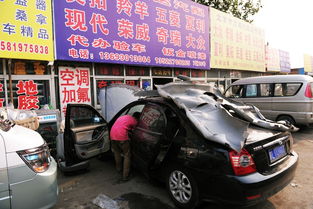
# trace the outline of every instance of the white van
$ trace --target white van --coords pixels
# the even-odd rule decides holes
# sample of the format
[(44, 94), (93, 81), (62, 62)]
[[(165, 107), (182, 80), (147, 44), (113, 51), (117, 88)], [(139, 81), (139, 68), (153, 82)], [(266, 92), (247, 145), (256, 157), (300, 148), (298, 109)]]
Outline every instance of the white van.
[(306, 125), (313, 123), (313, 78), (306, 75), (275, 75), (273, 76), (263, 76), (246, 78), (235, 81), (225, 92), (225, 96), (234, 100), (252, 104), (259, 108), (262, 113), (266, 118), (277, 121), (282, 120), (286, 120), (293, 124)]
[(49, 208), (56, 204), (58, 194), (57, 177), (57, 165), (53, 158), (50, 155), (49, 150), (44, 140), (36, 131), (17, 125), (12, 124), (7, 120), (1, 120), (0, 123), (0, 209), (39, 209)]

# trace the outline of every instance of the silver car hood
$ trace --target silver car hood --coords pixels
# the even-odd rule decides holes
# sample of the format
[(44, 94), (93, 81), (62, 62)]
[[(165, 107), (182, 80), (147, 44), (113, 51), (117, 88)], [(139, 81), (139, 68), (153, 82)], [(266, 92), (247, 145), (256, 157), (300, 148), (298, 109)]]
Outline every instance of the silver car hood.
[(213, 85), (207, 84), (195, 84), (183, 82), (179, 83), (172, 83), (157, 86), (159, 94), (163, 97), (172, 99), (178, 107), (184, 109), (188, 118), (192, 121), (197, 129), (202, 133), (204, 137), (215, 142), (226, 145), (237, 151), (241, 150), (249, 134), (248, 129), (250, 123), (263, 128), (279, 131), (292, 131), (296, 130), (294, 126), (288, 126), (285, 124), (272, 121), (265, 119), (256, 107), (240, 103), (236, 103), (226, 99)]
[(141, 96), (135, 95), (139, 92), (144, 90), (139, 88), (140, 87), (126, 85), (122, 84), (114, 84), (107, 87), (101, 89), (98, 96), (101, 107), (101, 112), (107, 122), (109, 122), (123, 107), (132, 102), (138, 100)]

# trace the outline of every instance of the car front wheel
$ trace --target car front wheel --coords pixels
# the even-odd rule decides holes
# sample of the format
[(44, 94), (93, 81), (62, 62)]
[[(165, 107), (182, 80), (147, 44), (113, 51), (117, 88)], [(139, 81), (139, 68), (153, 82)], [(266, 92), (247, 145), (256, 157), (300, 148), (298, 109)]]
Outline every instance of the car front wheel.
[(183, 171), (179, 169), (172, 169), (169, 173), (167, 180), (167, 188), (171, 198), (174, 202), (177, 207), (181, 208), (190, 209), (195, 208), (198, 202), (198, 191), (196, 183), (193, 178), (191, 174), (188, 173), (190, 172)]

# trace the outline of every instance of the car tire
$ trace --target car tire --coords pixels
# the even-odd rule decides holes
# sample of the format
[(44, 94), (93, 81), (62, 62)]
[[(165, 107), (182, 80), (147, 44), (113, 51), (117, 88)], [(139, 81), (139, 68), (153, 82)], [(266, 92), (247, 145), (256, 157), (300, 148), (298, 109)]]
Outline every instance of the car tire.
[(171, 198), (177, 207), (185, 209), (192, 209), (196, 207), (199, 201), (199, 197), (198, 188), (196, 182), (191, 174), (187, 170), (178, 168), (173, 168), (169, 170), (166, 180), (166, 184), (168, 192)]
[(282, 121), (280, 120), (287, 121), (292, 125), (295, 125), (295, 121), (291, 116), (283, 115), (284, 116), (279, 116), (277, 119), (277, 121)]

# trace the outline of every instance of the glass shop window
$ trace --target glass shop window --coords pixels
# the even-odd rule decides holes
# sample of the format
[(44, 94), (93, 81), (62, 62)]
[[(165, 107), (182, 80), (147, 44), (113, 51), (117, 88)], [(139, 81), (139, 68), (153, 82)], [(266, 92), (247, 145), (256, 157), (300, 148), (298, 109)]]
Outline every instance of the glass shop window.
[[(14, 80), (13, 79), (12, 84), (14, 107), (18, 109), (29, 110), (34, 110), (42, 108), (43, 106), (47, 104), (50, 106), (51, 104), (49, 81), (45, 80)], [(10, 93), (8, 89), (8, 97), (10, 101)], [(7, 81), (7, 85), (9, 89), (9, 81)]]
[(47, 62), (35, 61), (23, 61), (17, 60), (12, 62), (13, 67), (12, 74), (15, 75), (46, 75), (51, 74), (47, 67)]
[(100, 75), (117, 76), (124, 76), (123, 70), (123, 66), (122, 65), (106, 64), (99, 64), (95, 66), (95, 73), (96, 75)]

